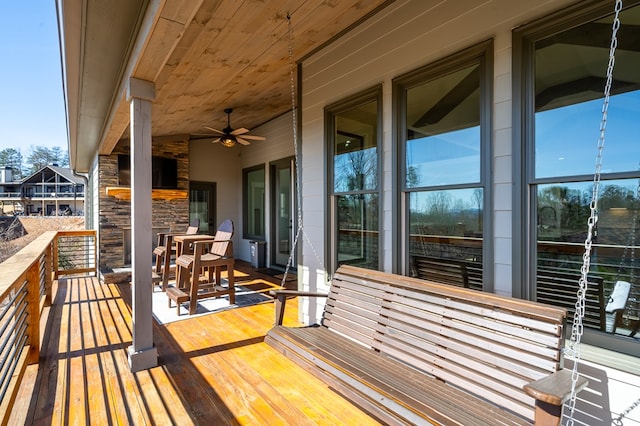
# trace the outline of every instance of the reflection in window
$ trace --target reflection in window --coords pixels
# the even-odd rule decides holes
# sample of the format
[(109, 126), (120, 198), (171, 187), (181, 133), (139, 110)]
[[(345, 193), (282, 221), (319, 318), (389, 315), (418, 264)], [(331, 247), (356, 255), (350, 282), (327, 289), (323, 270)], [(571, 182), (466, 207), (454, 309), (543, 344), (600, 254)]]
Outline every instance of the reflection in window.
[(372, 269), (377, 268), (378, 250), (378, 194), (358, 194), (356, 195), (342, 195), (336, 197), (338, 211), (337, 216), (338, 227), (337, 238), (337, 248), (338, 264), (353, 264), (361, 266), (366, 266)]
[(400, 133), (405, 165), (404, 175), (400, 177), (404, 190), (407, 221), (403, 232), (409, 254), (404, 260), (406, 273), (419, 278), (433, 280), (448, 284), (482, 290), (484, 281), (484, 215), (486, 199), (484, 183), (487, 179), (483, 162), (490, 125), (489, 109), (480, 107), (490, 101), (489, 81), (483, 76), (492, 75), (484, 58), (492, 49), (491, 43), (485, 43), (396, 80), (402, 115)]
[(350, 264), (371, 269), (379, 269), (379, 184), (378, 161), (379, 157), (378, 144), (378, 123), (379, 89), (361, 98), (343, 104), (336, 108), (336, 112), (329, 110), (332, 162), (329, 167), (332, 172), (333, 191), (331, 203), (335, 209), (332, 216), (333, 261), (336, 265)]
[[(409, 199), (410, 255), (411, 275), (427, 279), (434, 279), (421, 275), (420, 264), (424, 258), (441, 264), (446, 273), (439, 274), (442, 279), (457, 270), (446, 265), (458, 265), (464, 268), (459, 270), (467, 275), (470, 288), (482, 290), (482, 247), (483, 225), (483, 190), (480, 188), (455, 190), (411, 192)], [(450, 282), (446, 280), (438, 280), (448, 284), (458, 281), (460, 277), (450, 277)]]
[(480, 89), (479, 66), (477, 64), (407, 90), (407, 122), (406, 163), (407, 169), (406, 182), (407, 188), (475, 182), (480, 181), (480, 118), (479, 97)]
[[(593, 174), (602, 108), (602, 100), (609, 54), (609, 40), (611, 33), (612, 17), (610, 16), (535, 42), (535, 178)], [(631, 31), (638, 31), (637, 26), (626, 23), (640, 20), (640, 6), (621, 12), (622, 28), (620, 32), (621, 42), (617, 50), (614, 77), (607, 121), (606, 148), (603, 164), (603, 172), (618, 172), (635, 170), (640, 160), (640, 144), (637, 139), (640, 129), (638, 110), (640, 103), (640, 75), (637, 71), (640, 58), (640, 52), (634, 44), (622, 41), (624, 37), (634, 37)]]
[[(534, 177), (530, 183), (536, 261), (535, 278), (536, 300), (562, 306), (573, 312), (582, 264), (592, 192), (605, 82), (612, 22), (611, 15), (539, 39), (527, 41), (534, 50), (533, 63), (529, 64), (534, 73), (534, 98), (529, 100), (535, 107), (535, 115), (531, 118), (534, 128), (532, 168)], [(636, 6), (621, 11), (620, 41), (616, 55), (613, 89), (608, 111), (604, 154), (598, 206), (598, 223), (594, 235), (584, 325), (589, 329), (634, 338), (639, 341), (640, 262), (635, 261), (637, 244), (640, 240), (638, 221), (638, 186), (640, 154), (638, 109), (640, 104), (640, 51), (635, 44), (627, 41), (640, 35), (638, 27), (632, 23), (640, 20), (640, 7)], [(631, 283), (619, 310), (609, 302), (619, 280)], [(624, 173), (629, 179), (620, 179), (611, 173)]]
[(255, 238), (260, 239), (265, 239), (265, 170), (263, 165), (253, 168), (243, 170), (243, 197), (244, 201), (243, 218), (243, 233), (245, 239)]
[[(637, 282), (640, 277), (640, 259), (635, 259), (637, 244), (640, 240), (640, 201), (637, 197), (638, 181), (630, 180), (603, 181), (600, 187), (598, 223), (593, 241), (588, 293), (584, 325), (590, 328), (627, 335), (638, 331), (637, 319), (640, 309), (640, 287)], [(562, 306), (572, 311), (583, 261), (584, 243), (587, 236), (587, 220), (590, 214), (590, 204), (593, 184), (590, 180), (585, 182), (539, 185), (537, 192), (538, 241), (537, 246), (537, 300)], [(618, 280), (631, 283), (629, 294), (625, 296), (624, 308), (607, 312), (606, 307)]]

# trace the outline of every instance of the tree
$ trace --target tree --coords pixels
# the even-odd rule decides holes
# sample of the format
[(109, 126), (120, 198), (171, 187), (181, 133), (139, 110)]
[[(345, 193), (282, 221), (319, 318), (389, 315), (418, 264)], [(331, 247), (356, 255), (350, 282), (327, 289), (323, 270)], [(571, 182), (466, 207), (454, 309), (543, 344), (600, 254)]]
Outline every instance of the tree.
[(0, 151), (0, 166), (11, 167), (13, 171), (13, 180), (21, 179), (23, 175), (22, 164), (22, 156), (21, 152), (13, 148), (7, 148)]
[(30, 164), (30, 168), (29, 172), (33, 173), (46, 166), (56, 164), (61, 167), (67, 167), (69, 162), (68, 159), (68, 154), (62, 151), (60, 147), (49, 148), (41, 146), (31, 146), (31, 152), (27, 158), (27, 163)]

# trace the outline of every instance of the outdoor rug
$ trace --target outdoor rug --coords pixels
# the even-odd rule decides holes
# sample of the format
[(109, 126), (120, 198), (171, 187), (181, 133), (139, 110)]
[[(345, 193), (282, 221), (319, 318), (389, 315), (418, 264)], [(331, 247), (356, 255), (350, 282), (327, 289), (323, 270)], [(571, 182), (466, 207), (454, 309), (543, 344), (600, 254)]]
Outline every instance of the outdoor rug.
[(281, 288), (259, 280), (255, 280), (244, 285), (235, 285), (236, 292), (235, 297), (235, 304), (230, 305), (228, 295), (216, 298), (203, 299), (198, 301), (196, 313), (192, 315), (188, 315), (188, 302), (183, 304), (180, 309), (180, 314), (178, 317), (176, 305), (172, 301), (172, 307), (168, 308), (168, 296), (157, 288), (152, 292), (152, 305), (153, 315), (160, 324), (164, 324), (214, 313), (238, 307), (243, 307), (271, 301), (274, 299), (264, 292), (268, 288)]

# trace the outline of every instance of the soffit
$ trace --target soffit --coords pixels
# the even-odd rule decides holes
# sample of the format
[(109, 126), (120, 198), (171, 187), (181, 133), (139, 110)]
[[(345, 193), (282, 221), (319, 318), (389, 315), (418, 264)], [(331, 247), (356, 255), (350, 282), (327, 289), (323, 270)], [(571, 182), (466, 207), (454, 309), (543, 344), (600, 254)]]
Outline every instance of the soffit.
[[(297, 0), (243, 0), (181, 0), (151, 1), (145, 6), (142, 1), (120, 0), (106, 8), (100, 6), (101, 0), (64, 0), (65, 9), (82, 4), (86, 15), (84, 31), (75, 29), (81, 40), (75, 56), (67, 54), (64, 59), (67, 67), (75, 61), (78, 75), (76, 81), (66, 72), (72, 167), (79, 171), (87, 171), (95, 153), (108, 154), (127, 131), (129, 120), (124, 84), (129, 76), (156, 82), (156, 97), (152, 107), (152, 132), (154, 136), (207, 133), (203, 126), (218, 128), (226, 126), (225, 107), (234, 108), (230, 123), (234, 128), (243, 127), (251, 129), (290, 110), (291, 100), (289, 71), (287, 14), (291, 16), (294, 41), (293, 47), (295, 58), (302, 58), (390, 1), (386, 0), (345, 0), (337, 1)], [(73, 46), (73, 32), (64, 31), (63, 45)], [(105, 40), (114, 38), (114, 46), (109, 46)], [(136, 33), (124, 41), (132, 28)], [(74, 115), (77, 119), (74, 127), (71, 119)]]

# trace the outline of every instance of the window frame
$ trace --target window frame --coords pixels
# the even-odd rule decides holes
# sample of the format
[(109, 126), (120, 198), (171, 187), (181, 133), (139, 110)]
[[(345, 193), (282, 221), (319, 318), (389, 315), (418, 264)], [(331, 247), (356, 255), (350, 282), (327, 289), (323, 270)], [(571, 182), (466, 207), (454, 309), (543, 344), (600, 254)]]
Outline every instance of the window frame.
[[(483, 188), (483, 245), (482, 249), (483, 267), (483, 291), (493, 292), (493, 198), (491, 184), (491, 174), (493, 122), (493, 40), (489, 39), (393, 79), (393, 95), (394, 141), (393, 146), (396, 168), (395, 180), (396, 196), (396, 216), (400, 220), (394, 220), (396, 227), (394, 231), (398, 240), (394, 242), (394, 257), (395, 269), (406, 276), (410, 270), (409, 264), (410, 240), (407, 230), (410, 224), (409, 197), (412, 192), (474, 188)], [(466, 183), (431, 186), (406, 187), (406, 112), (407, 90), (419, 85), (435, 80), (474, 64), (478, 64), (480, 73), (480, 170), (479, 181)]]
[[(378, 269), (381, 270), (383, 265), (383, 241), (382, 237), (383, 229), (383, 202), (382, 198), (383, 190), (382, 186), (383, 160), (382, 152), (383, 148), (382, 140), (383, 96), (382, 85), (377, 85), (329, 105), (324, 108), (326, 159), (326, 192), (325, 197), (327, 201), (326, 230), (326, 240), (330, 243), (325, 245), (325, 257), (328, 271), (335, 271), (339, 265), (338, 260), (337, 233), (335, 227), (337, 223), (337, 208), (336, 197), (360, 194), (375, 194), (378, 198), (378, 252), (377, 257)], [(335, 136), (337, 130), (335, 126), (335, 117), (341, 113), (351, 110), (359, 106), (373, 101), (377, 103), (376, 142), (376, 158), (377, 164), (375, 177), (377, 184), (375, 190), (362, 190), (342, 192), (335, 192), (334, 174)]]
[[(544, 184), (586, 182), (593, 179), (593, 175), (576, 175), (545, 177), (535, 178), (535, 60), (536, 42), (575, 27), (607, 17), (614, 13), (613, 4), (605, 0), (591, 0), (575, 4), (518, 28), (512, 32), (513, 98), (513, 170), (522, 172), (514, 173), (513, 258), (512, 280), (514, 296), (530, 300), (536, 299), (537, 249), (536, 233), (537, 215), (536, 195), (539, 187)], [(633, 354), (637, 352), (637, 343), (622, 339), (618, 336), (585, 328), (583, 342), (625, 353)], [(619, 172), (607, 173), (601, 172), (602, 181), (633, 178), (640, 177), (637, 172)], [(623, 10), (640, 6), (640, 0), (625, 2)], [(594, 160), (596, 155), (596, 147), (594, 143)], [(572, 327), (566, 327), (569, 333)], [(585, 221), (585, 232), (588, 225)], [(593, 128), (597, 130), (597, 122)]]

